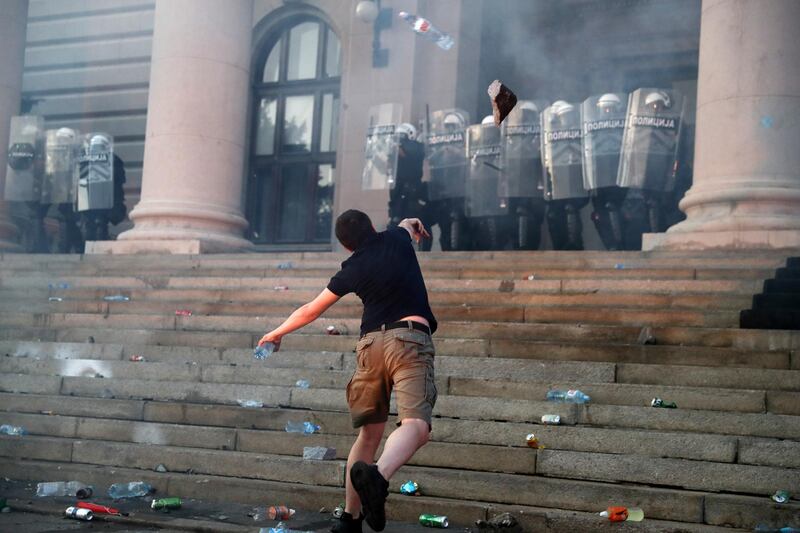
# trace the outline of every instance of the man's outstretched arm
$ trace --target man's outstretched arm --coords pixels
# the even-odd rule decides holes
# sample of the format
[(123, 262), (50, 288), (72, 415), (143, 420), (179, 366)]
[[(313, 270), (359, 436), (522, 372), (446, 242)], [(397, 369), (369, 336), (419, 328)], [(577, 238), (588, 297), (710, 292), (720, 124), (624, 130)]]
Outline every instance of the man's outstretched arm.
[(305, 304), (296, 310), (277, 328), (263, 336), (259, 342), (259, 346), (267, 342), (272, 342), (275, 346), (275, 352), (279, 349), (280, 343), (283, 336), (303, 327), (317, 319), (321, 314), (341, 298), (326, 287), (314, 300)]
[(431, 238), (430, 234), (424, 226), (421, 220), (417, 218), (403, 219), (398, 225), (398, 226), (408, 231), (412, 239), (419, 243), (421, 238)]

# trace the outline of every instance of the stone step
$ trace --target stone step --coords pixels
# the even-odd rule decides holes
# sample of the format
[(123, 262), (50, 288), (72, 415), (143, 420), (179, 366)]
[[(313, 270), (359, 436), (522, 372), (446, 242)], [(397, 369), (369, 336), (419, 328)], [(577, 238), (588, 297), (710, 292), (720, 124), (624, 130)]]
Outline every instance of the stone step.
[[(724, 327), (738, 325), (739, 310), (718, 311), (700, 310), (663, 310), (632, 308), (573, 306), (522, 307), (505, 305), (487, 306), (449, 306), (432, 304), (433, 311), (438, 320), (502, 322), (562, 323), (578, 321), (582, 323), (637, 325), (674, 325)], [(103, 302), (49, 302), (44, 300), (31, 303), (15, 300), (0, 303), (0, 311), (10, 315), (23, 308), (27, 313), (47, 315), (59, 314), (146, 315), (175, 316), (176, 309), (187, 309), (186, 304), (167, 302), (149, 302), (133, 301), (118, 305), (107, 305)], [(300, 305), (212, 304), (195, 302), (187, 308), (196, 316), (258, 316), (287, 317)], [(349, 318), (361, 314), (362, 306), (354, 304), (335, 305), (324, 314), (329, 318)]]
[[(428, 279), (425, 286), (430, 290), (464, 290), (494, 292), (509, 292), (513, 291), (547, 293), (623, 292), (652, 294), (672, 293), (752, 294), (760, 291), (764, 279), (736, 280), (703, 280), (687, 279), (683, 280), (637, 279), (618, 280), (610, 279), (589, 279), (515, 280), (512, 286), (507, 280), (487, 279)], [(125, 276), (103, 277), (69, 275), (55, 280), (50, 276), (7, 274), (0, 274), (0, 288), (47, 288), (52, 284), (69, 288), (105, 288), (112, 291), (123, 291), (127, 289), (158, 288), (196, 288), (270, 290), (277, 286), (287, 286), (291, 289), (311, 289), (322, 290), (328, 283), (329, 277), (311, 278), (273, 277), (269, 278), (251, 277), (137, 277)]]
[[(690, 492), (656, 489), (655, 497), (668, 497), (671, 502), (690, 503), (685, 516), (677, 516), (681, 506), (676, 506), (676, 521), (658, 520), (657, 515), (664, 514), (663, 505), (647, 509), (647, 520), (632, 527), (597, 520), (596, 509), (630, 499), (637, 494), (622, 488), (597, 483), (579, 484), (573, 482), (564, 488), (596, 499), (588, 503), (573, 504), (568, 508), (587, 507), (584, 512), (522, 505), (505, 505), (490, 501), (481, 501), (470, 493), (468, 500), (463, 498), (454, 499), (423, 496), (412, 498), (390, 494), (387, 504), (387, 517), (391, 520), (415, 521), (422, 510), (447, 515), (454, 526), (473, 526), (476, 519), (502, 512), (510, 512), (517, 517), (525, 531), (545, 531), (555, 533), (582, 531), (623, 531), (705, 533), (719, 533), (737, 531), (728, 527), (714, 527), (708, 524), (748, 527), (752, 529), (756, 523), (790, 521), (796, 511), (793, 505), (777, 508), (753, 497), (705, 495), (701, 498)], [(182, 497), (262, 506), (264, 501), (302, 502), (306, 509), (315, 511), (322, 507), (332, 508), (342, 500), (342, 490), (338, 488), (293, 484), (218, 476), (146, 472), (137, 469), (104, 467), (62, 462), (0, 459), (0, 467), (13, 478), (37, 481), (44, 478), (55, 468), (66, 478), (78, 478), (102, 488), (122, 479), (141, 479), (154, 485), (158, 494), (178, 494)], [(608, 493), (600, 492), (606, 486), (611, 488)]]
[(544, 449), (537, 455), (537, 474), (552, 477), (614, 482), (642, 483), (696, 490), (719, 492), (728, 492), (767, 496), (772, 495), (779, 486), (793, 494), (800, 490), (800, 472), (796, 469), (717, 463), (613, 454), (603, 454)]
[[(577, 388), (590, 395), (594, 404), (647, 406), (654, 396), (679, 403), (680, 408), (746, 412), (766, 412), (768, 393), (763, 390), (742, 390), (722, 388), (651, 385), (633, 385), (615, 382), (615, 366), (610, 364), (543, 362), (532, 360), (501, 360), (440, 356), (437, 361), (437, 387), (440, 395), (484, 397), (542, 401), (549, 390)], [(176, 381), (291, 387), (299, 380), (307, 380), (313, 389), (344, 389), (354, 370), (354, 361), (349, 357), (341, 370), (316, 368), (313, 372), (297, 363), (288, 368), (259, 364), (232, 364), (157, 362), (134, 363), (111, 360), (71, 359), (60, 360), (8, 357), (0, 360), (0, 390), (21, 391), (21, 376), (43, 376), (44, 380), (28, 383), (40, 390), (59, 392), (61, 385), (50, 377), (123, 377), (127, 380)], [(772, 412), (783, 414), (796, 414), (788, 398), (783, 402), (772, 402)], [(337, 354), (335, 365), (342, 367), (341, 355)], [(656, 366), (653, 372), (664, 372)], [(492, 379), (482, 378), (490, 374)]]
[[(203, 447), (226, 448), (233, 440), (239, 450), (276, 452), (297, 444), (297, 439), (318, 445), (334, 442), (326, 439), (345, 437), (352, 440), (355, 434), (348, 413), (277, 408), (250, 409), (232, 406), (86, 398), (45, 395), (0, 393), (3, 423), (25, 426), (32, 434), (64, 437), (112, 440), (182, 446), (196, 441), (196, 433), (210, 430)], [(502, 447), (514, 458), (517, 450), (531, 451), (525, 444), (525, 435), (533, 431), (546, 448), (601, 453), (615, 453), (794, 468), (800, 467), (800, 442), (762, 438), (740, 437), (707, 433), (683, 433), (653, 430), (575, 426), (546, 426), (530, 423), (474, 421), (444, 418), (436, 418), (432, 440), (438, 447), (451, 444)], [(310, 420), (322, 426), (323, 434), (307, 436), (286, 434), (282, 430), (288, 420)], [(492, 462), (482, 463), (489, 471), (515, 469), (515, 462), (495, 457)], [(436, 460), (453, 464), (461, 458), (437, 456)], [(394, 428), (387, 426), (386, 435)], [(705, 429), (701, 425), (693, 431)]]
[(715, 368), (691, 366), (668, 365), (660, 366), (623, 363), (616, 366), (616, 380), (621, 383), (653, 384), (658, 385), (679, 385), (693, 387), (711, 387), (739, 389), (762, 389), (796, 391), (800, 391), (800, 371), (796, 370), (751, 369), (744, 372), (738, 369), (728, 368)]
[[(494, 340), (487, 342), (473, 342), (442, 338), (435, 341), (438, 356), (489, 357), (493, 359), (537, 359), (543, 361), (586, 361), (604, 363), (650, 363), (654, 364), (786, 369), (791, 368), (800, 369), (800, 360), (795, 359), (792, 367), (792, 351), (747, 352), (730, 349), (684, 346), (634, 345), (617, 344), (591, 345), (584, 343), (561, 343)], [(8, 340), (0, 342), (0, 355), (33, 358), (127, 360), (133, 355), (142, 355), (149, 362), (225, 362), (241, 364), (252, 364), (252, 348), (211, 348), (184, 346), (168, 346), (74, 342), (45, 342)], [(262, 366), (269, 367), (297, 367), (331, 369), (343, 369), (343, 359), (352, 357), (354, 343), (347, 344), (351, 339), (346, 336), (342, 351), (294, 351), (288, 348), (295, 337), (287, 337), (281, 350), (273, 354)]]
[[(0, 289), (0, 301), (33, 303), (46, 302), (49, 296), (63, 297), (65, 303), (96, 304), (99, 312), (111, 312), (124, 309), (131, 304), (146, 301), (169, 302), (178, 307), (187, 303), (209, 305), (213, 309), (235, 306), (250, 310), (250, 306), (261, 305), (266, 301), (277, 304), (298, 306), (314, 298), (318, 293), (317, 289), (280, 291), (260, 290), (180, 289), (131, 289), (124, 293), (131, 298), (131, 302), (106, 302), (101, 299), (109, 293), (104, 289), (85, 288), (65, 289), (28, 288), (24, 289)], [(677, 309), (742, 309), (750, 306), (751, 295), (689, 294), (627, 294), (567, 293), (545, 294), (512, 292), (502, 294), (502, 306), (556, 306), (563, 305), (578, 306)], [(439, 291), (429, 290), (429, 299), (432, 305), (486, 305), (486, 294), (482, 291)], [(346, 304), (359, 305), (359, 301), (353, 294), (343, 298), (338, 305)]]

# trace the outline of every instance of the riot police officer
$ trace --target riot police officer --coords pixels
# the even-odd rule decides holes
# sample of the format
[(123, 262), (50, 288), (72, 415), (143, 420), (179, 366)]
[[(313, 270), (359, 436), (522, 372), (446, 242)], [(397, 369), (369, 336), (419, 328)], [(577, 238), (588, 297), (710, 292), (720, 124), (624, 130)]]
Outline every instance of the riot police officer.
[(500, 199), (498, 195), (501, 170), (501, 130), (495, 125), (493, 115), (483, 117), (481, 124), (472, 125), (467, 128), (467, 140), (466, 153), (468, 161), (467, 172), (467, 195), (466, 212), (472, 228), (472, 248), (476, 250), (502, 250), (509, 232), (505, 225), (507, 221), (508, 205)]
[(582, 138), (584, 187), (590, 192), (594, 210), (590, 216), (606, 249), (611, 250), (625, 249), (623, 223), (621, 209), (627, 190), (617, 186), (617, 177), (627, 106), (627, 95), (621, 94), (607, 93), (600, 96), (592, 96), (583, 102), (582, 110), (583, 132)]
[[(422, 181), (425, 152), (425, 146), (417, 140), (417, 130), (411, 123), (402, 123), (397, 127), (396, 133), (399, 144), (395, 188), (390, 189), (389, 212), (389, 225), (394, 226), (406, 218), (418, 218), (422, 220), (427, 220), (427, 185)], [(422, 239), (420, 245), (423, 251), (429, 251), (432, 244), (431, 239)]]
[(534, 250), (539, 248), (541, 236), (541, 226), (544, 219), (545, 207), (541, 155), (541, 134), (540, 113), (546, 107), (546, 103), (525, 100), (518, 103), (502, 124), (502, 170), (500, 176), (498, 195), (502, 206), (507, 206), (513, 249)]
[(583, 250), (580, 210), (589, 202), (588, 194), (583, 184), (581, 138), (582, 132), (579, 109), (574, 105), (559, 99), (542, 113), (542, 157), (545, 179), (545, 199), (547, 203), (547, 217), (549, 233), (555, 250)]
[(124, 184), (126, 180), (124, 162), (113, 152), (113, 138), (105, 133), (94, 132), (86, 135), (80, 165), (80, 174), (78, 185), (77, 209), (81, 216), (85, 241), (100, 241), (109, 239), (108, 224), (117, 224), (124, 219), (127, 211), (124, 204)]
[(623, 211), (631, 228), (630, 238), (636, 240), (634, 245), (641, 247), (641, 234), (645, 232), (661, 232), (665, 229), (663, 217), (663, 203), (666, 196), (675, 189), (677, 151), (680, 142), (684, 101), (679, 92), (673, 90), (650, 88), (639, 88), (630, 95), (617, 184), (630, 189), (623, 205)]
[(468, 234), (465, 210), (467, 160), (466, 155), (465, 129), (470, 117), (464, 110), (451, 109), (432, 112), (427, 143), (427, 150), (430, 172), (430, 181), (428, 185), (430, 216), (440, 229), (440, 243), (443, 251), (465, 249)]

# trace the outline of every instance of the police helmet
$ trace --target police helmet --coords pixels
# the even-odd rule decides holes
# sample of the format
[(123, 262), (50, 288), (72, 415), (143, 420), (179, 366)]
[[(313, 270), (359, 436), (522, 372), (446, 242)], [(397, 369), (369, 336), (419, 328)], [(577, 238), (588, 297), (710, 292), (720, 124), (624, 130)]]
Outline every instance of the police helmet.
[(521, 102), (520, 107), (521, 111), (530, 111), (538, 113), (539, 111), (538, 107), (536, 105), (533, 101), (526, 100)]
[(62, 127), (57, 130), (55, 135), (57, 139), (61, 141), (68, 142), (74, 141), (76, 134), (75, 130), (67, 127)]
[(606, 93), (601, 96), (598, 100), (596, 106), (602, 111), (607, 113), (618, 110), (621, 105), (621, 101), (619, 97), (615, 94), (611, 93)]
[(481, 125), (494, 124), (494, 116), (492, 115), (487, 115), (483, 119), (482, 118)]
[(445, 127), (454, 128), (464, 128), (464, 119), (457, 113), (452, 112), (447, 114), (444, 118), (443, 123)]
[(396, 132), (399, 136), (403, 137), (403, 136), (409, 140), (415, 140), (417, 135), (417, 130), (412, 124), (408, 123), (402, 123), (397, 127)]
[(111, 139), (107, 135), (103, 134), (93, 134), (90, 138), (89, 144), (94, 148), (99, 148), (110, 149)]
[(667, 109), (671, 107), (671, 99), (669, 95), (662, 91), (655, 91), (648, 94), (645, 99), (645, 106), (652, 107), (656, 110), (663, 109)]

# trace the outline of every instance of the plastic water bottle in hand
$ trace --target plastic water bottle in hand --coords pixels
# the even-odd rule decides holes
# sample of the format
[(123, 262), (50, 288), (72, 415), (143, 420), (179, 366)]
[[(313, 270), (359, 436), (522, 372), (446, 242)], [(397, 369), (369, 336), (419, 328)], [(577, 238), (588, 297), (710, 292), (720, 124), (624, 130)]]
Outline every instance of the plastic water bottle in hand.
[(454, 44), (454, 39), (449, 35), (443, 32), (433, 25), (429, 20), (409, 13), (402, 10), (398, 15), (411, 26), (414, 32), (423, 36), (436, 43), (441, 48), (445, 50), (450, 50)]
[(271, 356), (275, 349), (275, 345), (271, 342), (267, 342), (263, 344), (256, 347), (254, 351), (254, 358), (258, 360), (264, 360)]
[(565, 391), (561, 390), (552, 390), (547, 393), (547, 401), (582, 404), (590, 401), (590, 397), (579, 390), (569, 390)]

